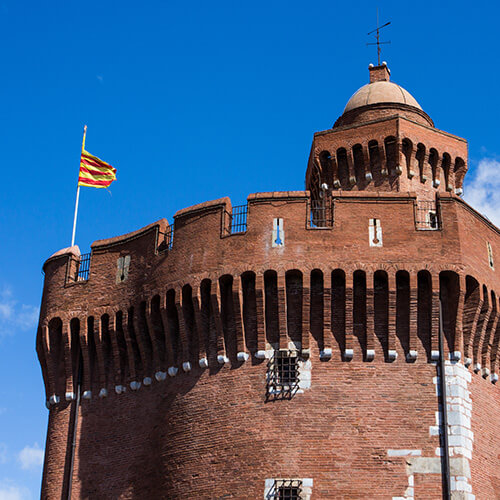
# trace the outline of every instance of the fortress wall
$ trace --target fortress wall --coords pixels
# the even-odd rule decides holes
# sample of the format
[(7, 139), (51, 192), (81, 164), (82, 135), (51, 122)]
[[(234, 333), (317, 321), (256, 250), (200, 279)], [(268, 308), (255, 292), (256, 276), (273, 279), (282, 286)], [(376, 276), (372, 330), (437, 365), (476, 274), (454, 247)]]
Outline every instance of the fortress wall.
[[(347, 364), (321, 362), (313, 350), (310, 388), (286, 401), (265, 402), (266, 361), (243, 365), (236, 370), (224, 365), (217, 374), (195, 369), (191, 374), (180, 374), (170, 383), (153, 384), (137, 393), (114, 394), (97, 402), (83, 401), (80, 414), (81, 421), (74, 475), (74, 495), (79, 498), (185, 498), (188, 491), (190, 498), (263, 498), (265, 478), (278, 477), (314, 478), (313, 498), (385, 498), (403, 495), (409, 486), (406, 461), (414, 455), (440, 462), (435, 453), (440, 439), (428, 431), (434, 425), (437, 406), (434, 383), (435, 367), (422, 361), (411, 367), (386, 366), (381, 359), (366, 367), (359, 359)], [(414, 475), (417, 490), (422, 481), (439, 497), (441, 477), (439, 473)]]

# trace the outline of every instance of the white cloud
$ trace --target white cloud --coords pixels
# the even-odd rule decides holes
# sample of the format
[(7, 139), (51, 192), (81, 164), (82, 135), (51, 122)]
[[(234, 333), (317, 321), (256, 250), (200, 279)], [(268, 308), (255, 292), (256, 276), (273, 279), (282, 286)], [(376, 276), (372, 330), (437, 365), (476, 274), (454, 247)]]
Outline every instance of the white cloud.
[(32, 496), (27, 488), (16, 484), (12, 481), (4, 479), (0, 481), (0, 500), (31, 500)]
[(480, 161), (474, 172), (470, 173), (465, 177), (464, 194), (464, 199), (474, 208), (484, 215), (499, 228), (500, 226), (500, 161), (489, 158), (485, 158)]
[(33, 469), (40, 469), (43, 463), (44, 452), (36, 442), (34, 446), (25, 446), (19, 454), (19, 460), (21, 464), (22, 469), (26, 470)]
[(0, 292), (0, 336), (14, 333), (17, 331), (24, 331), (31, 330), (35, 328), (38, 320), (39, 308), (34, 306), (20, 303), (14, 297), (12, 291), (9, 287), (4, 287)]

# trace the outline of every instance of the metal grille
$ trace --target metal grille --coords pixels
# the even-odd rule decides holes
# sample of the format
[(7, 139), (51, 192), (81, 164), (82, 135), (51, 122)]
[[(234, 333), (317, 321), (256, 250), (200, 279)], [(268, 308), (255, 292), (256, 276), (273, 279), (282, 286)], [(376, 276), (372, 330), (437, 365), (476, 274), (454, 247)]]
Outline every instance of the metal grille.
[(273, 489), (269, 498), (276, 500), (300, 500), (302, 491), (302, 480), (276, 480)]
[(307, 224), (308, 222), (308, 228), (329, 228), (333, 226), (333, 207), (331, 201), (324, 199), (318, 200), (309, 200), (309, 210)]
[(441, 229), (441, 222), (440, 218), (439, 207), (437, 203), (433, 201), (417, 201), (415, 204), (415, 222), (417, 230), (437, 230)]
[(268, 364), (267, 391), (268, 398), (281, 399), (290, 399), (297, 392), (299, 381), (298, 358), (296, 353), (289, 351), (276, 350), (273, 355)]
[(242, 205), (238, 206), (232, 206), (232, 213), (225, 212), (229, 219), (228, 232), (230, 234), (234, 234), (246, 232), (247, 228), (247, 221), (248, 205)]
[(78, 263), (77, 266), (76, 281), (87, 281), (89, 277), (90, 262), (91, 258), (91, 252), (86, 254), (82, 254)]

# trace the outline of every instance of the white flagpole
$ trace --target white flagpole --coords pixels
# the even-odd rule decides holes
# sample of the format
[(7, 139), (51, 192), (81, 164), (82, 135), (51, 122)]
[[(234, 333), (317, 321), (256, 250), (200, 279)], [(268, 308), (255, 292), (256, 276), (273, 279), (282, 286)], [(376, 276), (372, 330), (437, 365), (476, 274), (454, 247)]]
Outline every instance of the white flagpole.
[[(80, 187), (78, 184), (77, 189), (76, 199), (75, 206), (74, 217), (72, 235), (71, 246), (73, 246), (75, 241), (76, 228), (77, 216), (78, 212), (79, 198)], [(83, 153), (85, 145), (86, 133), (87, 129), (87, 125), (85, 125), (84, 128), (82, 144), (82, 150), (81, 152)]]

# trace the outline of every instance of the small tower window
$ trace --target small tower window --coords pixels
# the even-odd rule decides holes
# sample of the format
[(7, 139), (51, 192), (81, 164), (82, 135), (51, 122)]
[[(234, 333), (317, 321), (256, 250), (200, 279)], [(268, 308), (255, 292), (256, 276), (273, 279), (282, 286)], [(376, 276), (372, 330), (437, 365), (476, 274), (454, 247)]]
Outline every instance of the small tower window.
[(116, 283), (120, 283), (126, 280), (127, 280), (129, 271), (130, 259), (130, 255), (126, 255), (128, 256), (123, 256), (118, 258), (117, 260), (117, 264)]
[(283, 247), (285, 243), (285, 238), (284, 223), (282, 218), (274, 218), (273, 222), (272, 243), (272, 247)]
[(430, 229), (435, 229), (433, 230), (439, 229), (439, 225), (438, 218), (436, 211), (432, 210), (430, 210), (427, 215), (427, 221)]
[(487, 243), (488, 261), (489, 265), (491, 269), (494, 269), (494, 264), (492, 248), (490, 243), (488, 241)]
[(375, 219), (370, 219), (369, 224), (369, 245), (372, 247), (383, 247), (382, 240), (382, 230), (380, 220), (373, 218)]

